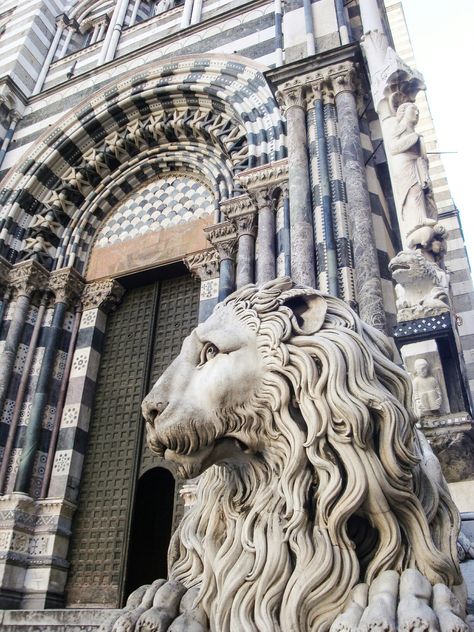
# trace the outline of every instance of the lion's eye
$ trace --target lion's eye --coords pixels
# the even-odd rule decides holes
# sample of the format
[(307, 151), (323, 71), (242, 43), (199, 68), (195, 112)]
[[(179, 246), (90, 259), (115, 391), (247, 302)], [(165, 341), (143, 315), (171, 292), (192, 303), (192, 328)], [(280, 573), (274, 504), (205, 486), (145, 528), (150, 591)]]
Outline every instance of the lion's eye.
[(210, 343), (206, 343), (203, 348), (201, 352), (200, 363), (201, 365), (207, 362), (215, 357), (219, 352), (218, 348), (214, 344)]

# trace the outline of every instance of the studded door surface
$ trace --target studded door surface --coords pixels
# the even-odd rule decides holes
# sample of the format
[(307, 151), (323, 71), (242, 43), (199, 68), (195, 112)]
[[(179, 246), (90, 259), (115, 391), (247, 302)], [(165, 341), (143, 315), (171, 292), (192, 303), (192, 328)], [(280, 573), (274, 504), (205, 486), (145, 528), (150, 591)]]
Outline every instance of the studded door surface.
[[(121, 605), (121, 584), (124, 575), (125, 553), (127, 549), (129, 510), (135, 484), (135, 473), (138, 464), (142, 422), (140, 411), (141, 399), (156, 375), (164, 369), (178, 352), (183, 339), (196, 324), (200, 285), (187, 276), (169, 280), (128, 291), (120, 308), (109, 317), (99, 375), (80, 492), (79, 504), (74, 523), (69, 559), (71, 564), (66, 592), (67, 606), (95, 606), (116, 607)], [(154, 346), (151, 376), (147, 366), (147, 348), (150, 341)], [(151, 458), (143, 452), (142, 465)], [(151, 322), (154, 312), (157, 316), (156, 326)], [(155, 331), (154, 341), (149, 340)]]

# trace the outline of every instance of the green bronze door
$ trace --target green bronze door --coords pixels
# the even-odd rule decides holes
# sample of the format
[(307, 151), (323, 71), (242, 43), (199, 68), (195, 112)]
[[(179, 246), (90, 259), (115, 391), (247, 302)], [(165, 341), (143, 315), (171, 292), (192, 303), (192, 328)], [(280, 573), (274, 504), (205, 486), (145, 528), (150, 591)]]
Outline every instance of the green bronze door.
[[(174, 510), (169, 510), (170, 474), (158, 467), (160, 463), (143, 444), (143, 422), (140, 411), (141, 400), (154, 382), (179, 351), (183, 339), (196, 326), (199, 301), (199, 283), (189, 276), (181, 276), (128, 290), (119, 309), (109, 317), (101, 362), (77, 509), (69, 554), (70, 566), (66, 597), (67, 606), (83, 607), (87, 606), (120, 607), (124, 598), (127, 569), (134, 554), (133, 533), (142, 534), (143, 522), (154, 524), (156, 530), (161, 523), (166, 532), (154, 534), (161, 550), (154, 553), (163, 560)], [(140, 572), (134, 566), (132, 583), (141, 582)], [(147, 517), (147, 506), (154, 502), (154, 514)], [(161, 496), (167, 507), (159, 507)], [(132, 515), (136, 506), (137, 516)], [(144, 584), (148, 580), (144, 572)]]

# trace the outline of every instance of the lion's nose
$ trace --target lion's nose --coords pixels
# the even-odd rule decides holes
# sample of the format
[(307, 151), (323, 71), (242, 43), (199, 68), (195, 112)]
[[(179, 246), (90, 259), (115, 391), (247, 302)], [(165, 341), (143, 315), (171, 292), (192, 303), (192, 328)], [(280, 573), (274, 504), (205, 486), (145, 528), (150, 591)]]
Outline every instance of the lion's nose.
[(146, 399), (142, 402), (142, 412), (145, 419), (148, 423), (152, 424), (158, 416), (162, 414), (168, 405), (168, 402), (158, 402)]

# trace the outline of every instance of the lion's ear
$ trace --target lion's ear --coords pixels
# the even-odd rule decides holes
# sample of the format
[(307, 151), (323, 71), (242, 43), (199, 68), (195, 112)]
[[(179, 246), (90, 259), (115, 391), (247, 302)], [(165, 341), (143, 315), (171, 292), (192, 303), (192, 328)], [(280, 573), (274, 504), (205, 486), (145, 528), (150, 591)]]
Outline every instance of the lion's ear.
[(303, 294), (291, 297), (284, 301), (284, 305), (292, 309), (294, 316), (292, 320), (293, 327), (297, 333), (305, 335), (310, 335), (315, 333), (320, 330), (325, 318), (327, 310), (327, 304), (325, 298), (316, 294), (309, 295)]

